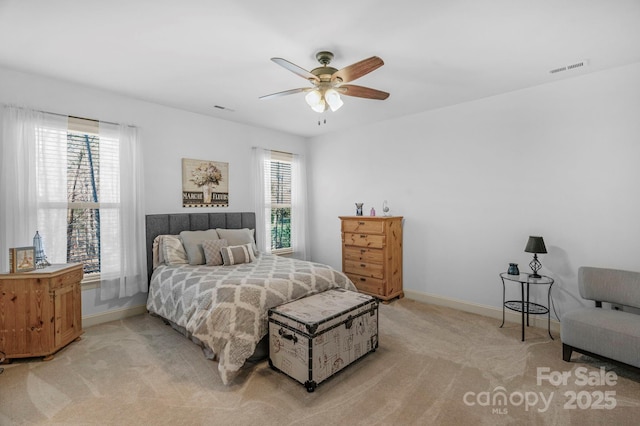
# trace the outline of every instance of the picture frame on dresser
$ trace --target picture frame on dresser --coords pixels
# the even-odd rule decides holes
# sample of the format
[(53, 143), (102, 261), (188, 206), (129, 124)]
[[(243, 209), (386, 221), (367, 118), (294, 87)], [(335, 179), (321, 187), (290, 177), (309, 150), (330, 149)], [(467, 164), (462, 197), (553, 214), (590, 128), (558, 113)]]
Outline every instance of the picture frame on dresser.
[(27, 246), (25, 247), (9, 248), (9, 255), (10, 273), (20, 273), (33, 271), (36, 269), (35, 254), (35, 246)]

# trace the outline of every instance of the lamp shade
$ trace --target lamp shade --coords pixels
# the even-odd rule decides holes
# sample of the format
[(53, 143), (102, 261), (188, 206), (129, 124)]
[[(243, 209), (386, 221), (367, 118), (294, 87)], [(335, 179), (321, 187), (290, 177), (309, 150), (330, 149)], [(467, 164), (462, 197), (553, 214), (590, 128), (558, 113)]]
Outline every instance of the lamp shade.
[(331, 109), (331, 110), (335, 112), (337, 110), (343, 105), (343, 101), (342, 101), (338, 92), (334, 89), (328, 89), (324, 94), (324, 98), (329, 105)]
[(322, 99), (322, 95), (319, 90), (311, 90), (305, 97), (305, 99), (308, 105), (313, 108), (313, 107), (318, 105), (321, 103)]
[(530, 253), (543, 254), (548, 253), (542, 236), (530, 236), (527, 243), (524, 251)]

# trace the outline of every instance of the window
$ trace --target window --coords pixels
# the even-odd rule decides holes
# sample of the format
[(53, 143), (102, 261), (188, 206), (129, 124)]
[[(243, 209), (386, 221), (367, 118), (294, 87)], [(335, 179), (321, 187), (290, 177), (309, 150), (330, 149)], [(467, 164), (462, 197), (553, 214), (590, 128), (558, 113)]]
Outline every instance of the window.
[(69, 130), (67, 136), (67, 186), (68, 202), (67, 225), (67, 263), (84, 263), (84, 274), (100, 273), (100, 206), (98, 197), (100, 180), (100, 140), (96, 122), (95, 129), (91, 128), (92, 133), (86, 131), (70, 122)]
[(269, 173), (270, 190), (271, 196), (270, 241), (271, 251), (275, 253), (290, 253), (292, 248), (291, 241), (291, 218), (292, 196), (291, 188), (292, 184), (292, 155), (287, 153), (271, 151), (271, 157), (268, 167), (264, 167)]
[[(39, 187), (39, 228), (47, 230), (42, 234), (49, 237), (56, 235), (59, 241), (46, 251), (47, 256), (66, 263), (83, 263), (86, 277), (97, 276), (101, 271), (101, 253), (102, 249), (101, 224), (105, 219), (100, 217), (102, 208), (108, 206), (108, 193), (103, 190), (114, 186), (114, 179), (117, 183), (118, 159), (118, 144), (116, 139), (100, 136), (98, 121), (69, 117), (66, 137), (51, 129), (40, 128), (40, 145), (37, 172)], [(64, 229), (64, 238), (60, 229), (49, 229), (53, 226)], [(51, 217), (58, 217), (57, 221), (51, 221)]]
[(258, 147), (254, 147), (252, 151), (254, 194), (254, 203), (257, 224), (256, 229), (256, 237), (258, 248), (261, 252), (280, 254), (286, 254), (296, 259), (307, 260), (309, 255), (306, 243), (308, 239), (306, 224), (306, 175), (304, 157), (299, 154), (293, 154), (270, 150)]
[[(0, 134), (0, 193), (3, 205), (12, 207), (1, 211), (0, 240), (16, 246), (39, 231), (48, 261), (53, 264), (81, 262), (85, 265), (86, 277), (99, 282), (101, 300), (129, 297), (148, 290), (146, 263), (144, 191), (142, 164), (143, 158), (138, 128), (130, 125), (86, 120), (77, 120), (64, 115), (11, 106), (0, 106), (0, 114), (3, 130)], [(0, 270), (7, 262), (0, 257)]]

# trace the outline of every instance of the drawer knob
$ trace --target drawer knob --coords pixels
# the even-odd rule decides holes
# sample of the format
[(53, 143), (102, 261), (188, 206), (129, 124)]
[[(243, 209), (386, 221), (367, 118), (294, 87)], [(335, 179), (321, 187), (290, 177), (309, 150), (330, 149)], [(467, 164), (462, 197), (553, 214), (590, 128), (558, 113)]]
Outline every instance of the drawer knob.
[(361, 263), (360, 266), (360, 267), (364, 267), (362, 268), (366, 267), (366, 264)]
[(362, 278), (361, 276), (360, 281), (365, 282), (366, 280), (366, 278)]
[(363, 221), (357, 223), (360, 225), (365, 225), (365, 222), (361, 222)]
[(368, 236), (366, 235), (362, 235), (361, 233), (360, 238), (365, 238)]

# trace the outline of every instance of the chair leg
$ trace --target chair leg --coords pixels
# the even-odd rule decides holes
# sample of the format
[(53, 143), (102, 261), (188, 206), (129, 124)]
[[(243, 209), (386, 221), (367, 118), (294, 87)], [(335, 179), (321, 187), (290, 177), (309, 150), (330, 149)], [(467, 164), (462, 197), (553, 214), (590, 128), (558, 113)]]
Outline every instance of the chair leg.
[(573, 349), (571, 346), (563, 343), (562, 346), (563, 354), (562, 356), (564, 361), (569, 362), (570, 362)]

